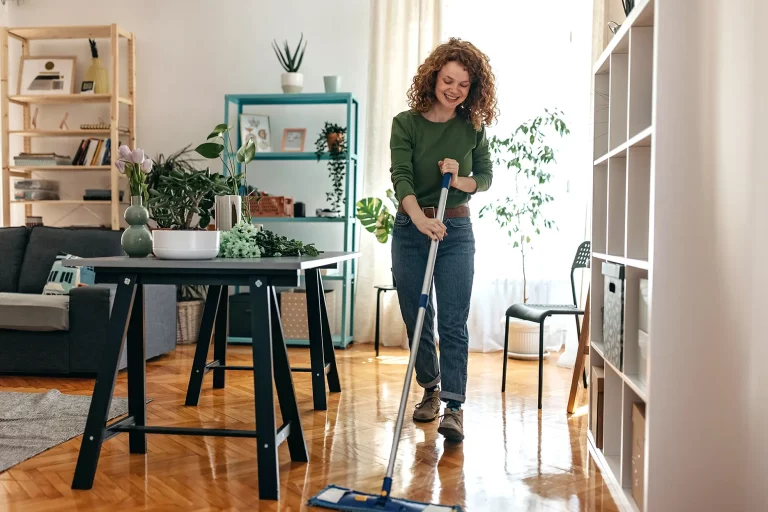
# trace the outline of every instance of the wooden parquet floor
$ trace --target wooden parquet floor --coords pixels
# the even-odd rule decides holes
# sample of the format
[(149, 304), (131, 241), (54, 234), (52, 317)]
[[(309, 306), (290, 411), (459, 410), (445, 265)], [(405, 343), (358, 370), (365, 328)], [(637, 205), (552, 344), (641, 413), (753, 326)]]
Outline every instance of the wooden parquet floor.
[[(61, 444), (0, 474), (0, 510), (32, 512), (82, 510), (126, 512), (136, 510), (176, 511), (236, 510), (289, 512), (307, 510), (306, 500), (329, 482), (367, 492), (378, 492), (386, 468), (408, 352), (385, 348), (378, 359), (374, 358), (372, 345), (358, 345), (337, 353), (343, 393), (330, 395), (328, 411), (313, 411), (309, 374), (293, 374), (311, 461), (307, 464), (291, 463), (285, 443), (280, 449), (281, 501), (259, 501), (254, 439), (148, 435), (148, 454), (129, 455), (127, 434), (119, 435), (105, 442), (92, 491), (70, 490), (81, 437)], [(584, 406), (571, 418), (564, 412), (571, 372), (556, 366), (554, 357), (546, 364), (543, 413), (536, 411), (536, 362), (510, 361), (506, 397), (500, 394), (501, 354), (470, 354), (468, 400), (465, 409), (465, 442), (453, 446), (436, 433), (437, 423), (416, 424), (406, 419), (394, 480), (393, 495), (423, 501), (463, 505), (467, 511), (616, 511), (617, 507), (586, 445), (587, 417)], [(253, 374), (240, 371), (228, 372), (226, 389), (214, 391), (207, 375), (199, 407), (183, 406), (193, 351), (191, 346), (179, 346), (175, 352), (147, 363), (147, 424), (254, 429)], [(77, 378), (0, 377), (0, 390), (38, 392), (54, 389), (73, 394), (91, 394), (94, 380)], [(228, 364), (250, 365), (250, 349), (244, 346), (229, 346)], [(308, 366), (309, 355), (307, 349), (290, 349), (293, 366)], [(126, 374), (121, 371), (114, 394), (126, 397)], [(421, 395), (414, 385), (408, 411)], [(578, 403), (586, 403), (583, 389)]]

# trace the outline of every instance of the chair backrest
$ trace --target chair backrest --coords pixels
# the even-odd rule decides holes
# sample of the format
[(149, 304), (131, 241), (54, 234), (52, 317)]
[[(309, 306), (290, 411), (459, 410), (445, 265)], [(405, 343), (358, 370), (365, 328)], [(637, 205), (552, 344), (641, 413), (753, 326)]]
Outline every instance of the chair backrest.
[(590, 261), (590, 241), (585, 241), (580, 244), (577, 250), (572, 266), (572, 270), (583, 268), (588, 268)]

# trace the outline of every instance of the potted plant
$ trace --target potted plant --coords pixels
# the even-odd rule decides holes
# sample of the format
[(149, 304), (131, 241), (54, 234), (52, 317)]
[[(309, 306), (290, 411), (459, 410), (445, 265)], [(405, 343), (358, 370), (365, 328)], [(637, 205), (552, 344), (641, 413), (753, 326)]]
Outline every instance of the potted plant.
[(148, 190), (146, 182), (146, 174), (151, 171), (153, 163), (151, 159), (145, 158), (144, 151), (138, 148), (132, 151), (127, 145), (119, 146), (119, 158), (115, 165), (118, 171), (128, 178), (131, 197), (130, 206), (125, 210), (124, 217), (129, 226), (123, 233), (121, 237), (121, 245), (125, 253), (130, 257), (146, 257), (152, 252), (153, 242), (152, 235), (147, 225), (149, 218), (149, 213), (144, 204), (148, 197)]
[(157, 186), (149, 191), (150, 198), (149, 203), (152, 218), (161, 229), (154, 231), (153, 252), (157, 257), (165, 259), (211, 259), (216, 257), (219, 249), (220, 231), (205, 230), (211, 221), (216, 196), (230, 192), (232, 186), (228, 177), (206, 170), (172, 170), (166, 175), (160, 176)]
[(315, 143), (317, 160), (319, 161), (327, 151), (329, 157), (328, 164), (329, 175), (332, 181), (333, 191), (326, 193), (331, 208), (321, 210), (317, 213), (322, 216), (336, 217), (341, 216), (341, 208), (345, 201), (344, 196), (344, 182), (346, 174), (347, 145), (345, 128), (333, 123), (326, 122)]
[(177, 287), (177, 344), (188, 344), (196, 342), (201, 320), (202, 312), (207, 293), (207, 287), (200, 285), (181, 285)]
[[(246, 201), (242, 199), (248, 197), (246, 180), (247, 176), (247, 164), (253, 160), (256, 150), (254, 139), (248, 139), (235, 153), (232, 149), (231, 137), (229, 133), (230, 127), (225, 124), (218, 124), (207, 138), (207, 142), (199, 145), (195, 150), (200, 155), (209, 159), (220, 159), (230, 178), (231, 187), (228, 194), (221, 194), (216, 200), (216, 213), (217, 227), (221, 230), (229, 230), (243, 219), (250, 223), (250, 201), (258, 201), (258, 197)], [(241, 171), (238, 167), (237, 163), (244, 165)], [(229, 151), (225, 151), (226, 145), (229, 147)]]
[[(373, 234), (380, 243), (385, 244), (388, 242), (393, 230), (394, 224), (394, 215), (390, 213), (387, 207), (382, 200), (376, 197), (368, 197), (360, 200), (356, 203), (356, 217), (367, 231)], [(399, 205), (394, 193), (392, 190), (387, 190), (386, 194), (388, 199), (393, 203), (396, 212)], [(392, 272), (392, 277), (393, 287), (396, 287), (396, 280)]]
[(298, 72), (302, 63), (306, 47), (306, 41), (302, 49), (303, 33), (294, 53), (292, 55), (287, 41), (285, 40), (282, 53), (276, 41), (273, 39), (272, 46), (281, 65), (285, 71), (281, 76), (281, 84), (284, 93), (300, 93), (303, 88), (303, 74)]
[[(547, 135), (556, 134), (562, 137), (570, 132), (562, 118), (562, 112), (557, 111), (551, 112), (545, 109), (545, 113), (519, 125), (510, 137), (502, 139), (495, 136), (488, 140), (496, 165), (514, 171), (514, 194), (494, 201), (480, 209), (479, 217), (491, 216), (502, 232), (506, 234), (513, 249), (517, 249), (521, 256), (521, 266), (523, 281), (523, 304), (528, 302), (526, 269), (525, 264), (527, 254), (533, 248), (532, 240), (545, 229), (552, 229), (555, 223), (548, 217), (546, 205), (555, 199), (549, 192), (549, 184), (552, 176), (546, 169), (555, 159), (555, 151), (547, 142)], [(538, 354), (538, 324), (511, 320), (509, 337), (510, 357), (526, 358), (533, 354)]]
[(241, 222), (231, 230), (222, 234), (220, 253), (222, 258), (248, 258), (294, 256), (316, 256), (321, 253), (312, 244), (308, 244), (276, 234), (269, 230), (261, 230), (249, 223)]

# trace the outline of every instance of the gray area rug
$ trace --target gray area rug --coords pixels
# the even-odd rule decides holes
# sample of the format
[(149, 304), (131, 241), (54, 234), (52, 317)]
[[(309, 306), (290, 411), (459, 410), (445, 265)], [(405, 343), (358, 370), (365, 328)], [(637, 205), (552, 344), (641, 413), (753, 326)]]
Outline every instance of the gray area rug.
[[(56, 390), (51, 390), (44, 393), (0, 392), (0, 473), (19, 463), (83, 433), (92, 396), (65, 395)], [(128, 412), (127, 398), (113, 398), (109, 416), (111, 420)]]

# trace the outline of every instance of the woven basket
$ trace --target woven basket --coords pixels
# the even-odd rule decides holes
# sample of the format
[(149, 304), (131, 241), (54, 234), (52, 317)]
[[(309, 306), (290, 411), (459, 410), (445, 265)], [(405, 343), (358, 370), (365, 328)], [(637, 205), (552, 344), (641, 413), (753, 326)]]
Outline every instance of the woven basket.
[(201, 320), (201, 316), (204, 304), (204, 301), (179, 301), (177, 304), (177, 344), (191, 344), (196, 342)]
[(249, 210), (252, 217), (294, 217), (294, 198), (283, 196), (261, 196), (259, 197), (248, 197)]

